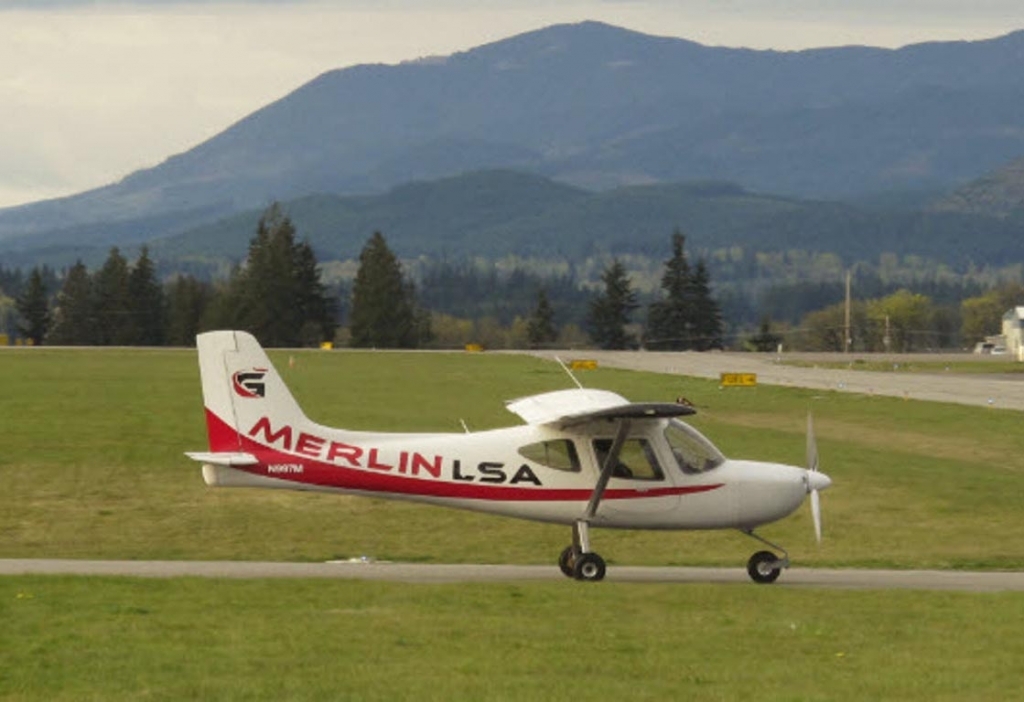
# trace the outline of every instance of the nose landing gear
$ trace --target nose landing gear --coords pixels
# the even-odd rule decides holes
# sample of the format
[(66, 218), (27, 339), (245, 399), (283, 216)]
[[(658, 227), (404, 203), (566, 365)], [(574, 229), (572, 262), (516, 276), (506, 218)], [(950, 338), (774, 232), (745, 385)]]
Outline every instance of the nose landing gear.
[(756, 534), (751, 530), (742, 530), (745, 534), (784, 554), (781, 558), (771, 551), (764, 550), (754, 553), (747, 562), (747, 572), (753, 581), (760, 584), (771, 584), (780, 576), (782, 570), (789, 567), (790, 563), (788, 553), (780, 546), (771, 542)]
[(775, 554), (769, 551), (758, 551), (752, 555), (748, 562), (747, 567), (748, 574), (754, 582), (761, 584), (768, 584), (773, 582), (779, 577), (782, 568), (778, 565), (779, 561)]

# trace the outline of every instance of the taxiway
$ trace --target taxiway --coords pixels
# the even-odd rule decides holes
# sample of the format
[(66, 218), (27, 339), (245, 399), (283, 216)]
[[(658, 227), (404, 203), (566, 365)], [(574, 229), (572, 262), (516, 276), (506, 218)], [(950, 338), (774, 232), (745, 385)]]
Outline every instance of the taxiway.
[[(319, 563), (252, 562), (248, 561), (131, 561), (52, 559), (0, 559), (0, 575), (65, 575), (161, 578), (192, 577), (242, 579), (251, 578), (325, 578), (423, 583), (553, 581), (568, 581), (555, 566), (450, 564), (420, 564), (350, 561)], [(1024, 591), (1024, 573), (915, 570), (874, 570), (794, 568), (786, 571), (772, 587), (807, 587), (845, 589), (907, 589), (979, 592)], [(609, 566), (606, 582), (685, 583), (733, 584), (754, 587), (743, 568), (710, 568)]]
[[(578, 358), (594, 359), (603, 367), (628, 369), (679, 376), (682, 381), (675, 390), (685, 396), (685, 377), (719, 378), (722, 373), (755, 373), (759, 384), (797, 387), (867, 395), (891, 396), (906, 399), (986, 406), (997, 408), (1024, 411), (1024, 374), (1010, 372), (1017, 364), (1001, 358), (986, 361), (1006, 367), (1007, 373), (963, 374), (948, 371), (924, 372), (907, 372), (898, 370), (899, 365), (921, 361), (987, 360), (983, 357), (962, 354), (941, 356), (936, 354), (901, 355), (859, 354), (767, 354), (720, 352), (579, 351), (529, 351), (533, 355), (550, 359), (558, 357), (565, 361)], [(885, 361), (897, 367), (893, 372), (858, 370), (857, 360)], [(834, 366), (845, 361), (846, 367)]]

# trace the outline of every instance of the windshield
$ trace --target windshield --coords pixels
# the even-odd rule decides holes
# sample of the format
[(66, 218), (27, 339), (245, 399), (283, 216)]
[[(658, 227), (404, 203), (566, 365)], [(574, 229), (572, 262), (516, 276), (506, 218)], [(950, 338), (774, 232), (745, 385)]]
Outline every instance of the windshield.
[(683, 472), (692, 474), (710, 471), (723, 463), (725, 458), (717, 448), (706, 438), (694, 428), (676, 419), (672, 419), (668, 422), (665, 432), (665, 436), (674, 457), (679, 467)]

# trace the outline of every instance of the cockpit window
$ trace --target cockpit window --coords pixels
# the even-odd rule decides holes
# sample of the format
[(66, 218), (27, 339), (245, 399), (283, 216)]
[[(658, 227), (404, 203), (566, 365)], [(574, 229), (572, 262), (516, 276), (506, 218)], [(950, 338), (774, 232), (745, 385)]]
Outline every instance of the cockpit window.
[(725, 458), (714, 445), (694, 428), (678, 420), (674, 419), (669, 421), (665, 431), (665, 436), (677, 463), (683, 472), (692, 474), (710, 471), (723, 463)]
[(535, 443), (521, 447), (518, 451), (520, 455), (529, 460), (552, 469), (569, 472), (580, 472), (580, 464), (575, 446), (572, 441), (563, 439)]
[[(649, 442), (642, 438), (632, 438), (625, 441), (619, 454), (618, 459), (612, 473), (612, 477), (640, 480), (664, 480), (664, 475), (656, 456)], [(613, 443), (613, 439), (595, 439), (593, 444), (600, 470), (603, 466)]]

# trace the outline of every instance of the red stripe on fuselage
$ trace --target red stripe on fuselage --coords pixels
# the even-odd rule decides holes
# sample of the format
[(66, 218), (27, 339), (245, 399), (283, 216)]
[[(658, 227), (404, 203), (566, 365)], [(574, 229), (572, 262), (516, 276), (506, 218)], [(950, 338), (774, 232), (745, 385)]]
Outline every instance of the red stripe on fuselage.
[[(374, 470), (362, 470), (329, 463), (266, 446), (238, 432), (208, 409), (206, 415), (212, 451), (241, 451), (253, 454), (260, 462), (254, 466), (233, 466), (237, 470), (295, 483), (335, 489), (419, 496), (498, 501), (587, 501), (593, 492), (592, 488), (548, 488), (541, 486), (509, 486), (456, 481), (444, 478), (422, 478), (390, 474)], [(603, 495), (604, 500), (636, 499), (701, 493), (716, 490), (724, 485), (716, 484), (679, 487), (660, 487), (641, 490), (625, 489), (607, 489)], [(290, 465), (302, 464), (302, 473), (268, 471), (269, 465)]]

